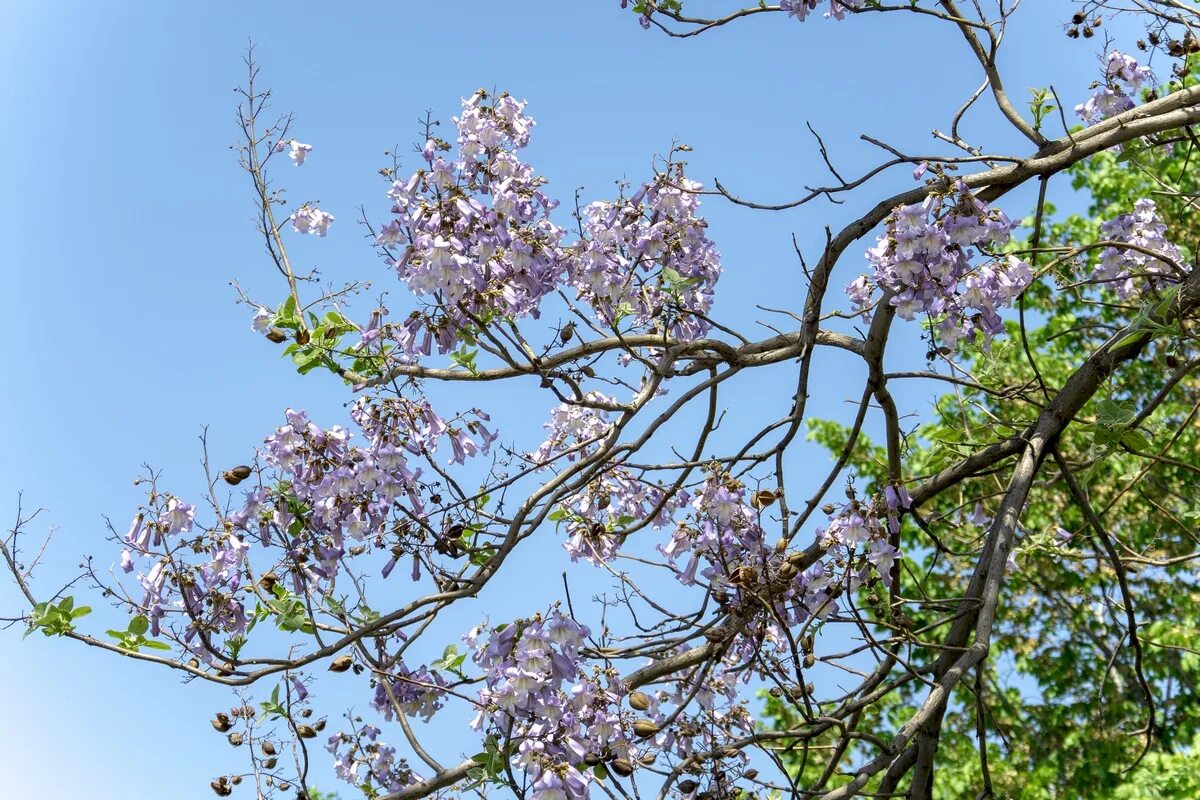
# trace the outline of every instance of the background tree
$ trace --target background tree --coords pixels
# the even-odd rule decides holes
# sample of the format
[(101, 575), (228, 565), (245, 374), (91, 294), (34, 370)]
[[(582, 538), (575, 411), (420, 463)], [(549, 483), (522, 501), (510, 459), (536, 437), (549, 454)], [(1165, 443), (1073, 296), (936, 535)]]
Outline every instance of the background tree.
[[(27, 604), (26, 627), (236, 689), (236, 700), (211, 722), (250, 762), (211, 780), (214, 793), (315, 796), (308, 773), (321, 743), (341, 777), (368, 797), (409, 798), (467, 792), (558, 798), (678, 793), (686, 797), (1016, 794), (1054, 796), (1116, 787), (1120, 768), (1156, 768), (1186, 782), (1174, 752), (1191, 744), (1193, 506), (1185, 488), (1193, 473), (1192, 324), (1200, 295), (1185, 218), (1194, 193), (1188, 173), (1200, 97), (1185, 68), (1198, 14), (1180, 2), (1142, 2), (1146, 51), (1171, 64), (1169, 78), (1108, 46), (1092, 98), (1076, 110), (1088, 125), (1069, 132), (1055, 90), (1038, 90), (1021, 110), (1005, 88), (997, 58), (1016, 7), (831, 1), (828, 18), (907, 13), (956, 32), (979, 65), (981, 85), (939, 138), (941, 155), (912, 155), (874, 138), (884, 160), (863, 175), (843, 177), (816, 136), (832, 178), (787, 204), (752, 203), (717, 183), (706, 193), (765, 211), (829, 200), (867, 209), (804, 258), (804, 300), (775, 314), (771, 336), (745, 334), (709, 314), (722, 266), (680, 143), (613, 199), (559, 204), (524, 154), (534, 124), (523, 101), (491, 88), (468, 96), (449, 134), (428, 116), (412, 161), (383, 167), (391, 213), (362, 213), (378, 254), (417, 299), (402, 313), (358, 283), (331, 286), (295, 268), (286, 236), (324, 236), (341, 223), (317, 202), (288, 204), (267, 170), (284, 158), (300, 168), (320, 150), (296, 138), (291, 118), (272, 116), (252, 58), (241, 94), (242, 165), (251, 179), (263, 243), (281, 278), (278, 303), (243, 294), (257, 330), (305, 373), (332, 372), (350, 389), (350, 430), (290, 408), (247, 464), (207, 467), (205, 511), (146, 471), (146, 499), (120, 540), (120, 573), (107, 575), (90, 560), (65, 588), (42, 591), (32, 580), (39, 552), (21, 547), (31, 516), (21, 512), (2, 551)], [(457, 610), (556, 530), (579, 568), (536, 585), (538, 612), (464, 628)], [(790, 480), (824, 357), (835, 355), (865, 376), (851, 424), (813, 427), (836, 461), (816, 486)], [(517, 384), (541, 393), (550, 413), (542, 443), (511, 441), (492, 424), (484, 393), (441, 392), (437, 386)], [(677, 2), (634, 4), (643, 26), (689, 37), (762, 13), (805, 20), (819, 3), (803, 0), (700, 18)], [(1089, 181), (1105, 216), (1051, 224), (1050, 182), (1069, 170)], [(359, 676), (368, 710), (336, 716), (317, 705), (314, 670)], [(896, 407), (896, 385), (913, 379), (954, 388), (917, 432)], [(475, 712), (471, 742), (433, 751), (413, 717), (436, 725), (452, 706)], [(907, 323), (928, 341), (924, 368), (889, 372), (884, 357)], [(1031, 182), (1041, 197), (1022, 243), (997, 201)], [(128, 616), (119, 627), (93, 630), (73, 587), (81, 581)], [(986, 96), (1008, 129), (969, 143), (959, 123)], [(1116, 7), (1078, 3), (1066, 34), (1090, 40)], [(886, 171), (913, 172), (914, 189), (868, 196)], [(789, 381), (777, 397), (747, 397), (749, 375)], [(755, 409), (758, 430), (731, 429), (725, 409)], [(757, 726), (750, 698), (762, 687), (775, 728)], [(871, 272), (854, 279), (842, 256), (865, 251)], [(1003, 685), (1009, 659), (1039, 685)], [(428, 640), (447, 644), (437, 659), (416, 658)], [(596, 574), (608, 583), (603, 595), (579, 591)]]

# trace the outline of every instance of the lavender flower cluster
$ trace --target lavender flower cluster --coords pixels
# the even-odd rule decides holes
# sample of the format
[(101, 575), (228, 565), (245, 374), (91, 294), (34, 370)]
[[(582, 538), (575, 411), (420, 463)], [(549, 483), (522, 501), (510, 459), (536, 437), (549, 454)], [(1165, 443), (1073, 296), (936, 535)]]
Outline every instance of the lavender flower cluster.
[[(259, 474), (260, 485), (247, 493), (244, 504), (211, 530), (195, 534), (195, 507), (170, 494), (153, 492), (125, 536), (120, 565), (127, 574), (137, 569), (137, 558), (151, 563), (135, 576), (144, 592), (139, 606), (155, 637), (161, 634), (163, 620), (170, 612), (183, 615), (182, 643), (205, 663), (216, 663), (216, 635), (236, 636), (245, 633), (250, 621), (245, 606), (245, 568), (252, 541), (276, 552), (276, 569), (289, 576), (296, 594), (321, 593), (333, 584), (344, 559), (379, 549), (391, 555), (381, 572), (386, 579), (404, 554), (413, 556), (413, 580), (419, 579), (419, 551), (425, 536), (411, 525), (429, 518), (420, 468), (410, 465), (410, 457), (432, 455), (448, 439), (454, 464), (487, 452), (496, 436), (483, 425), (488, 416), (478, 409), (444, 420), (424, 400), (360, 398), (352, 408), (352, 416), (366, 439), (365, 447), (351, 445), (352, 432), (342, 427), (320, 428), (302, 411), (285, 411), (286, 423), (266, 438), (259, 455), (269, 468)], [(247, 466), (239, 482), (254, 473)]]
[(1091, 124), (1131, 109), (1135, 104), (1133, 97), (1142, 86), (1152, 80), (1152, 74), (1149, 67), (1140, 65), (1136, 59), (1115, 49), (1107, 57), (1104, 74), (1104, 82), (1095, 84), (1095, 90), (1092, 95), (1086, 102), (1075, 107), (1075, 113), (1086, 123)]
[(431, 353), (434, 343), (443, 354), (494, 318), (538, 317), (542, 300), (550, 293), (569, 287), (610, 327), (628, 320), (634, 327), (658, 325), (678, 336), (693, 339), (709, 329), (701, 317), (711, 306), (713, 288), (720, 274), (719, 257), (697, 212), (699, 185), (687, 180), (676, 163), (628, 198), (590, 205), (582, 211), (583, 238), (572, 244), (565, 243), (565, 231), (550, 219), (558, 203), (543, 192), (546, 181), (517, 155), (528, 143), (535, 121), (524, 113), (525, 103), (505, 94), (494, 96), (481, 90), (463, 101), (463, 111), (455, 120), (458, 156), (441, 155), (450, 145), (431, 137), (422, 152), (427, 165), (404, 180), (396, 180), (388, 193), (394, 217), (382, 226), (377, 240), (402, 281), (418, 296), (430, 298), (430, 306), (408, 317), (395, 336), (401, 354), (410, 361)]
[[(854, 310), (868, 321), (876, 290), (882, 290), (899, 317), (910, 321), (918, 314), (926, 314), (935, 325), (941, 342), (951, 348), (961, 340), (973, 341), (980, 333), (986, 341), (1004, 330), (998, 310), (1011, 304), (1033, 279), (1028, 264), (1012, 256), (1002, 259), (990, 255), (990, 251), (1008, 242), (1015, 224), (1000, 210), (987, 207), (960, 180), (952, 193), (930, 195), (922, 203), (896, 208), (888, 218), (885, 231), (866, 255), (874, 273), (860, 276), (846, 288)], [(987, 259), (975, 264), (976, 256)]]
[(1153, 289), (1178, 282), (1184, 256), (1179, 247), (1167, 239), (1165, 226), (1158, 213), (1156, 204), (1150, 199), (1138, 199), (1132, 212), (1101, 223), (1101, 234), (1105, 240), (1117, 243), (1102, 250), (1092, 273), (1092, 278), (1110, 286), (1121, 299), (1128, 299), (1136, 293), (1136, 280), (1140, 278), (1146, 288)]
[[(817, 9), (821, 4), (821, 0), (780, 0), (779, 4), (780, 10), (786, 12), (790, 18), (794, 18), (800, 21), (804, 21), (808, 15)], [(846, 13), (862, 7), (864, 0), (828, 0), (829, 7), (823, 17), (840, 20), (844, 19)]]

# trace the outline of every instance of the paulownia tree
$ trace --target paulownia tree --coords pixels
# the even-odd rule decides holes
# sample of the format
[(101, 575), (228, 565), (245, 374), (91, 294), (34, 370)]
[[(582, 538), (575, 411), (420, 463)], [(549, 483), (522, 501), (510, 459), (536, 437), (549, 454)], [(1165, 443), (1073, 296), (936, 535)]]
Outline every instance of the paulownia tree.
[[(880, 162), (860, 175), (842, 175), (817, 137), (831, 177), (786, 203), (766, 205), (688, 178), (685, 145), (671, 147), (648, 177), (606, 200), (565, 205), (522, 155), (534, 125), (523, 100), (490, 89), (469, 95), (446, 138), (431, 119), (419, 133), (415, 169), (398, 158), (383, 172), (389, 202), (362, 213), (378, 255), (412, 296), (400, 312), (381, 303), (362, 313), (362, 286), (329, 287), (293, 267), (288, 236), (325, 236), (335, 217), (312, 202), (288, 209), (268, 170), (284, 158), (301, 167), (315, 149), (295, 138), (291, 117), (271, 117), (252, 57), (240, 107), (240, 162), (252, 182), (265, 247), (280, 276), (280, 302), (249, 296), (254, 330), (283, 347), (300, 372), (331, 372), (347, 386), (350, 420), (320, 420), (290, 408), (245, 466), (213, 466), (206, 486), (178, 494), (151, 471), (111, 575), (87, 562), (82, 580), (131, 618), (124, 630), (93, 631), (75, 595), (38, 586), (21, 513), (1, 550), (30, 608), (19, 618), (34, 630), (230, 687), (237, 700), (211, 721), (249, 760), (211, 781), (214, 793), (311, 798), (310, 763), (332, 757), (337, 774), (366, 796), (393, 800), (472, 793), (538, 798), (645, 797), (1083, 796), (1188, 746), (1195, 733), (1195, 503), (1197, 385), (1194, 152), (1200, 92), (1189, 66), (1200, 9), (1180, 0), (1063, 3), (1064, 33), (1094, 43), (1114, 14), (1137, 16), (1145, 35), (1122, 50), (1105, 41), (1096, 79), (1073, 124), (1055, 89), (1037, 90), (1028, 104), (1009, 95), (997, 62), (1019, 2), (791, 0), (702, 19), (674, 0), (633, 4), (641, 25), (677, 37), (700, 35), (755, 15), (852, 26), (862, 14), (908, 14), (953, 30), (979, 65), (979, 87), (936, 132), (937, 154), (911, 154), (879, 140)], [(775, 210), (829, 201), (863, 210), (812, 254), (796, 248), (806, 282), (763, 339), (710, 314), (722, 267), (700, 200)], [(447, 633), (449, 610), (479, 595), (524, 550), (560, 541), (576, 573), (529, 583), (537, 613)], [(810, 419), (816, 356), (835, 356), (865, 375), (849, 425)], [(490, 422), (485, 386), (517, 383), (549, 411), (544, 441), (512, 442)], [(749, 374), (770, 373), (786, 410), (734, 442), (720, 427)], [(362, 713), (322, 708), (311, 678), (318, 669), (359, 676)], [(945, 391), (919, 427), (901, 417), (891, 391), (899, 381), (924, 381)], [(910, 326), (928, 345), (924, 369), (890, 372), (884, 364), (894, 326)], [(806, 433), (831, 448), (834, 463), (811, 485), (790, 476)], [(1093, 215), (1054, 221), (1052, 199), (1072, 190), (1066, 173), (1093, 193)], [(432, 745), (419, 724), (460, 709), (475, 719), (451, 744)], [(1035, 185), (1038, 204), (1021, 224), (1000, 209), (1007, 193)], [(964, 120), (988, 102), (1011, 130), (965, 133)], [(613, 590), (595, 598), (571, 590), (584, 570), (605, 575)], [(999, 673), (1011, 663), (1044, 679), (1035, 688), (1003, 685)], [(912, 172), (911, 190), (870, 196), (881, 175)], [(1006, 155), (992, 149), (1014, 134), (1025, 144)], [(433, 638), (441, 658), (416, 659)]]

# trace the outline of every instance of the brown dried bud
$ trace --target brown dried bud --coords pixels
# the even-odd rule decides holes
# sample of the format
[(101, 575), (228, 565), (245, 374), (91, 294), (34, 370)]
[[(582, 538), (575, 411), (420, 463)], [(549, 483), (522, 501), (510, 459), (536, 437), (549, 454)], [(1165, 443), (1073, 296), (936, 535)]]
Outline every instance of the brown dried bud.
[(350, 669), (353, 663), (353, 657), (348, 654), (334, 659), (329, 665), (328, 670), (332, 672), (339, 673), (344, 672)]
[(296, 729), (297, 735), (302, 738), (311, 739), (317, 737), (317, 732), (314, 727), (307, 725), (299, 725)]
[(232, 726), (232, 723), (228, 715), (222, 712), (218, 712), (215, 717), (211, 722), (213, 728), (219, 732), (224, 733), (230, 730)]
[(295, 341), (302, 346), (308, 344), (311, 338), (309, 332), (305, 329), (301, 328), (296, 331), (294, 335)]
[(603, 757), (599, 754), (590, 752), (584, 756), (584, 763), (589, 766), (595, 766), (603, 762)]
[(274, 756), (277, 752), (276, 747), (268, 740), (263, 740), (260, 746), (264, 755), (269, 756)]
[(211, 781), (210, 786), (214, 792), (216, 794), (221, 797), (228, 797), (232, 792), (232, 787), (230, 786), (227, 778), (221, 776), (221, 778)]
[(239, 785), (242, 781), (242, 777), (239, 775), (235, 775), (231, 777), (231, 783), (235, 786)]
[(287, 334), (282, 329), (276, 328), (271, 328), (266, 332), (265, 336), (270, 342), (278, 344), (287, 340)]
[(569, 321), (560, 328), (560, 337), (562, 342), (565, 343), (569, 341), (574, 334), (575, 328), (575, 324), (573, 321)]
[(263, 767), (268, 770), (276, 768), (277, 763), (277, 759), (274, 757), (266, 759), (263, 763)]
[(690, 794), (698, 789), (698, 784), (695, 780), (689, 779), (678, 782), (677, 786), (680, 792), (684, 794)]
[(609, 767), (613, 772), (622, 777), (627, 777), (631, 775), (633, 771), (633, 767), (631, 763), (628, 759), (621, 758), (617, 758), (609, 762)]
[(1091, 38), (1094, 36), (1094, 32), (1092, 28), (1088, 26), (1084, 26), (1082, 29), (1082, 34), (1084, 38)]
[(758, 769), (750, 769), (744, 773), (743, 777), (747, 780), (753, 780), (757, 778), (759, 774)]
[(228, 735), (228, 741), (231, 746), (238, 747), (243, 744), (243, 737), (241, 733), (237, 732), (233, 732)]
[(641, 738), (647, 738), (655, 735), (659, 732), (659, 728), (656, 724), (649, 720), (636, 720), (633, 727), (635, 735)]
[(630, 707), (639, 711), (645, 711), (649, 709), (651, 705), (651, 699), (646, 693), (639, 691), (635, 691), (629, 695), (628, 700)]
[(320, 719), (313, 726), (318, 733), (324, 730), (326, 726), (326, 719)]

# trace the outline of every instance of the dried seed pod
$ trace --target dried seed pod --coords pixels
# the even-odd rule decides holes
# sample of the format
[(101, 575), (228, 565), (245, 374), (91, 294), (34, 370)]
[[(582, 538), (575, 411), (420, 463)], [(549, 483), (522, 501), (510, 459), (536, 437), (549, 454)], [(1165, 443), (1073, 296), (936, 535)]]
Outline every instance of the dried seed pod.
[(798, 574), (799, 570), (797, 566), (789, 562), (785, 562), (779, 567), (778, 572), (779, 576), (785, 580), (791, 580)]
[(237, 747), (243, 745), (243, 737), (241, 733), (237, 732), (231, 732), (227, 737), (231, 746)]
[(260, 747), (264, 755), (268, 756), (272, 756), (276, 754), (277, 750), (273, 743), (268, 740), (263, 740)]
[(603, 758), (599, 753), (588, 752), (584, 758), (584, 763), (588, 766), (595, 766), (603, 762)]
[(646, 693), (639, 691), (635, 691), (629, 695), (628, 701), (630, 706), (634, 709), (640, 711), (645, 711), (649, 709), (651, 705), (651, 699)]
[(647, 738), (655, 735), (659, 732), (659, 728), (656, 724), (649, 720), (636, 720), (633, 727), (635, 735), (641, 738)]
[(276, 768), (277, 763), (277, 758), (272, 757), (267, 759), (263, 763), (263, 767), (268, 770)]
[(633, 766), (629, 760), (622, 758), (616, 758), (609, 763), (609, 767), (613, 772), (622, 777), (627, 777), (631, 775), (633, 771)]
[(228, 797), (232, 792), (232, 788), (229, 784), (227, 779), (223, 777), (221, 778), (210, 782), (210, 786), (215, 794), (221, 797)]
[(803, 663), (804, 663), (804, 668), (811, 668), (815, 663), (815, 658), (814, 653), (810, 652), (805, 655)]
[(309, 725), (300, 725), (296, 727), (296, 732), (299, 737), (308, 739), (315, 738), (317, 735), (315, 728)]
[(328, 670), (332, 672), (339, 673), (344, 672), (350, 669), (353, 663), (353, 657), (348, 654), (334, 659), (329, 665)]
[(294, 336), (296, 342), (301, 345), (305, 345), (309, 343), (311, 337), (309, 333), (306, 329), (298, 329)]
[(806, 558), (805, 552), (796, 552), (788, 555), (787, 559), (787, 563), (791, 564), (799, 569), (801, 568)]
[(573, 321), (569, 321), (560, 328), (560, 337), (562, 342), (565, 343), (571, 339), (575, 330), (575, 324)]
[(743, 777), (748, 780), (753, 780), (757, 778), (759, 774), (758, 769), (750, 769), (744, 773)]
[(678, 782), (677, 787), (682, 794), (690, 794), (698, 789), (698, 784), (695, 780), (689, 779)]
[(228, 732), (232, 728), (232, 723), (228, 715), (222, 712), (218, 712), (215, 717), (211, 722), (214, 729), (222, 733)]
[(316, 731), (320, 732), (324, 730), (326, 726), (326, 719), (320, 719), (313, 726)]
[(776, 499), (776, 494), (771, 490), (758, 490), (751, 495), (750, 504), (753, 508), (760, 510), (764, 509), (772, 505)]
[(266, 338), (273, 343), (279, 344), (287, 340), (287, 334), (282, 329), (276, 328), (271, 328), (265, 333)]

